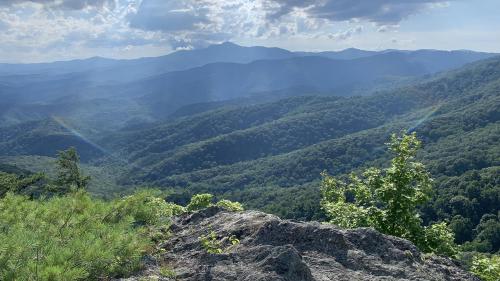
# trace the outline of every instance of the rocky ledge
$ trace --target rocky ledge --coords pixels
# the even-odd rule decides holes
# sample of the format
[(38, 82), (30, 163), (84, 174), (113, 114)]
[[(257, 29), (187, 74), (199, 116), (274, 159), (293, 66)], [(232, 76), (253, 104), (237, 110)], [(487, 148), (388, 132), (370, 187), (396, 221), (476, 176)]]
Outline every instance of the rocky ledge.
[[(366, 228), (351, 230), (343, 230), (336, 227), (315, 222), (301, 222), (290, 220), (282, 220), (275, 216), (255, 211), (248, 211), (236, 213), (228, 212), (216, 207), (212, 207), (202, 211), (177, 218), (171, 228), (172, 238), (160, 246), (166, 251), (159, 258), (150, 260), (145, 271), (136, 277), (126, 280), (143, 280), (146, 276), (158, 280), (275, 281), (282, 281), (382, 280), (479, 280), (462, 269), (450, 259), (432, 256), (425, 256), (409, 241), (382, 234), (372, 229)], [(212, 243), (222, 253), (216, 254), (209, 254), (198, 238), (213, 232), (214, 236)]]

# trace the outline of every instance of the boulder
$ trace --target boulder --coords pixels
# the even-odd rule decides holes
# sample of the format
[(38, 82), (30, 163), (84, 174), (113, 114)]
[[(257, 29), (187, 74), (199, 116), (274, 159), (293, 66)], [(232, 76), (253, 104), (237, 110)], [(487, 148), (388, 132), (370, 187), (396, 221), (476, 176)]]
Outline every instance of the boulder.
[[(146, 270), (136, 277), (126, 280), (140, 280), (148, 275), (160, 280), (227, 281), (320, 281), (343, 280), (349, 281), (362, 280), (437, 280), (480, 280), (464, 270), (453, 259), (422, 254), (410, 241), (382, 234), (370, 228), (362, 228), (349, 230), (341, 229), (335, 226), (316, 222), (302, 222), (290, 220), (283, 220), (275, 216), (256, 211), (229, 212), (217, 207), (212, 207), (202, 211), (181, 216), (175, 219), (171, 228), (172, 237), (160, 246), (166, 251), (153, 262), (148, 262)], [(223, 252), (219, 254), (208, 253), (203, 247), (199, 238), (213, 232), (217, 235), (214, 241)], [(176, 274), (176, 279), (159, 274), (161, 268), (171, 268)]]

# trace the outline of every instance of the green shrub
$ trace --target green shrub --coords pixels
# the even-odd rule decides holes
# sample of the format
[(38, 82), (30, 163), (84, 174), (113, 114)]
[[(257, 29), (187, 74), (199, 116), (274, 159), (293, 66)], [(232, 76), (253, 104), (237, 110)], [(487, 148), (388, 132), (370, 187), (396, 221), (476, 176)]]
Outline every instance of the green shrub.
[(21, 177), (17, 175), (8, 173), (0, 172), (0, 199), (8, 192), (20, 193), (27, 189), (31, 186), (43, 180), (46, 177), (42, 174), (37, 174), (31, 175), (27, 177)]
[(425, 227), (417, 209), (430, 198), (433, 180), (423, 164), (413, 160), (421, 144), (415, 133), (408, 135), (404, 133), (400, 138), (393, 134), (388, 145), (389, 149), (394, 155), (388, 168), (382, 170), (375, 168), (369, 168), (360, 176), (351, 173), (348, 183), (323, 173), (321, 206), (332, 223), (346, 228), (365, 227), (373, 227), (383, 233), (404, 238), (414, 242), (422, 251), (448, 255), (456, 255), (456, 247), (453, 233), (445, 222)]
[(120, 219), (125, 216), (130, 215), (133, 217), (136, 223), (154, 225), (165, 224), (169, 224), (172, 216), (181, 214), (181, 213), (185, 212), (185, 208), (175, 204), (167, 202), (163, 199), (160, 192), (152, 190), (142, 190), (117, 201), (115, 205), (115, 208), (111, 217), (115, 220)]
[(500, 255), (493, 255), (489, 257), (483, 254), (477, 254), (473, 259), (471, 269), (472, 272), (479, 277), (484, 281), (496, 281), (500, 280)]
[(8, 193), (5, 198), (0, 200), (0, 280), (95, 280), (105, 278), (122, 276), (130, 273), (139, 268), (141, 256), (149, 249), (151, 242), (144, 233), (144, 228), (133, 227), (135, 214), (129, 214), (125, 212), (110, 221), (109, 216), (121, 202), (108, 202), (92, 199), (84, 190), (64, 196), (43, 200), (32, 201), (26, 197)]
[[(15, 194), (42, 180), (44, 176), (39, 174), (24, 178), (0, 172), (0, 280), (100, 280), (124, 276), (133, 272), (141, 266), (140, 260), (145, 253), (152, 250), (153, 241), (158, 242), (168, 237), (168, 229), (172, 216), (209, 207), (214, 196), (208, 194), (194, 195), (186, 208), (166, 201), (159, 191), (143, 190), (124, 198), (108, 201), (93, 199), (85, 190), (89, 178), (82, 175), (78, 166), (78, 155), (74, 149), (60, 153), (58, 178), (53, 185), (43, 187), (51, 197), (32, 200), (25, 196)], [(212, 231), (207, 237), (200, 237), (203, 247), (210, 253), (222, 253), (221, 243)], [(217, 205), (232, 211), (244, 210), (240, 203), (223, 200)], [(173, 270), (162, 268), (160, 274), (166, 277), (175, 277)], [(234, 238), (229, 240), (234, 245), (238, 239)]]
[(212, 204), (213, 196), (214, 195), (208, 194), (197, 194), (192, 197), (190, 202), (187, 206), (187, 211), (195, 211), (203, 209), (208, 207)]
[(454, 241), (454, 235), (452, 231), (449, 226), (444, 222), (433, 224), (424, 228), (425, 242), (420, 244), (424, 247), (423, 251), (437, 253), (449, 256), (453, 256), (458, 253), (458, 249)]
[(244, 209), (241, 203), (237, 202), (233, 202), (229, 200), (222, 200), (218, 202), (215, 205), (221, 207), (229, 211), (236, 212), (243, 211)]

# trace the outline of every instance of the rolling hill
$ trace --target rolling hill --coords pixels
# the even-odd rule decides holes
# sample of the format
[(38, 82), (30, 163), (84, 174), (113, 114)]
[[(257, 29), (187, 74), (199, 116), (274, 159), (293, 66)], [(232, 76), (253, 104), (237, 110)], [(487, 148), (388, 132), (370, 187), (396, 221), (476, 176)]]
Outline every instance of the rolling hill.
[[(110, 149), (129, 163), (130, 171), (122, 176), (119, 184), (146, 184), (172, 190), (175, 201), (184, 202), (192, 193), (209, 192), (222, 197), (245, 202), (247, 206), (279, 214), (284, 217), (308, 219), (321, 217), (318, 202), (320, 173), (325, 170), (334, 175), (342, 175), (367, 166), (385, 166), (389, 157), (383, 145), (393, 132), (416, 131), (425, 145), (419, 157), (429, 168), (435, 180), (436, 193), (432, 202), (422, 210), (426, 221), (445, 218), (457, 225), (459, 221), (466, 220), (473, 226), (478, 225), (484, 215), (496, 213), (499, 193), (497, 177), (500, 172), (500, 58), (495, 58), (473, 64), (461, 69), (439, 75), (421, 83), (364, 97), (321, 97), (315, 96), (295, 97), (269, 103), (246, 106), (229, 106), (142, 129), (137, 128), (104, 138)], [(468, 211), (450, 206), (449, 202), (468, 205)], [(471, 241), (477, 235), (470, 230), (462, 241)]]
[[(239, 98), (244, 98), (301, 88), (303, 93), (319, 93), (346, 96), (372, 93), (380, 89), (392, 88), (410, 83), (421, 76), (462, 66), (467, 63), (490, 57), (494, 54), (459, 51), (452, 52), (432, 50), (408, 51), (397, 51), (393, 50), (377, 52), (356, 50), (348, 50), (337, 52), (309, 53), (293, 52), (276, 48), (254, 47), (243, 47), (230, 43), (225, 43), (198, 50), (176, 52), (162, 57), (131, 60), (115, 60), (96, 58), (64, 62), (18, 65), (0, 65), (0, 108), (8, 108), (0, 115), (0, 126), (48, 118), (47, 108), (71, 108), (81, 104), (85, 111), (75, 116), (71, 113), (56, 113), (61, 117), (85, 124), (75, 124), (91, 131), (86, 123), (100, 122), (103, 126), (114, 128), (123, 126), (130, 120), (153, 120), (164, 119), (183, 107), (194, 104), (223, 101)], [(85, 103), (114, 104), (113, 109), (90, 106)], [(117, 112), (111, 118), (100, 118), (103, 110)], [(129, 120), (123, 120), (123, 114), (133, 112)]]
[[(362, 93), (366, 94), (371, 93), (375, 89), (391, 87), (395, 83), (408, 78), (420, 76), (454, 68), (475, 60), (460, 53), (422, 51), (413, 53), (397, 52), (389, 52), (368, 57), (349, 60), (334, 60), (318, 56), (310, 56), (279, 60), (260, 60), (247, 64), (219, 63), (209, 64), (201, 67), (178, 72), (173, 72), (130, 84), (126, 86), (126, 93), (141, 91), (145, 94), (140, 99), (157, 113), (161, 115), (188, 104), (232, 99), (250, 96), (255, 93), (283, 90), (299, 87), (307, 88), (310, 92), (341, 96), (348, 96)], [(112, 92), (123, 92), (119, 87)]]
[[(481, 120), (486, 123), (494, 123), (498, 121), (498, 102), (497, 87), (500, 77), (499, 59), (492, 59), (417, 85), (366, 97), (294, 97), (271, 103), (249, 106), (224, 108), (184, 118), (146, 129), (112, 135), (104, 140), (105, 143), (116, 143), (109, 148), (122, 152), (143, 167), (153, 167), (151, 174), (166, 176), (179, 174), (284, 154), (332, 139), (339, 139), (380, 127), (400, 124), (407, 124), (420, 130), (428, 130), (429, 122), (446, 118), (442, 125), (451, 126), (457, 123), (452, 116), (466, 112), (471, 112), (469, 118)], [(429, 140), (439, 140), (434, 133), (429, 133)], [(461, 118), (457, 126), (470, 126)]]
[[(193, 193), (210, 192), (219, 197), (240, 201), (250, 208), (260, 209), (289, 218), (322, 219), (318, 202), (320, 173), (325, 170), (331, 174), (341, 176), (368, 166), (385, 166), (389, 156), (384, 146), (391, 132), (416, 131), (425, 145), (419, 157), (429, 168), (435, 180), (436, 192), (432, 202), (421, 209), (425, 221), (448, 219), (462, 242), (472, 241), (487, 251), (497, 250), (496, 244), (484, 244), (479, 231), (470, 230), (496, 215), (499, 203), (498, 176), (500, 172), (500, 58), (496, 57), (455, 68), (489, 54), (431, 51), (390, 51), (373, 54), (354, 52), (361, 57), (338, 59), (257, 48), (273, 57), (249, 62), (216, 62), (184, 70), (161, 73), (145, 78), (120, 82), (88, 83), (82, 72), (47, 74), (16, 74), (0, 77), (0, 109), (0, 164), (16, 165), (25, 170), (38, 171), (52, 161), (57, 152), (70, 146), (76, 146), (88, 171), (95, 174), (102, 186), (93, 182), (91, 191), (105, 197), (143, 186), (154, 186), (170, 191), (172, 200), (184, 204)], [(239, 48), (233, 45), (213, 46), (212, 50), (220, 48)]]

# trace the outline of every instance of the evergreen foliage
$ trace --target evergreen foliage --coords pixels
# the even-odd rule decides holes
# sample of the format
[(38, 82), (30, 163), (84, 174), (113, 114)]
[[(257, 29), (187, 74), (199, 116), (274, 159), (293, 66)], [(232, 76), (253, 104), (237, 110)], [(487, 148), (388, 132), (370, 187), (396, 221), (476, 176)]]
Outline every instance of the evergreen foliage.
[[(0, 280), (99, 280), (126, 276), (140, 268), (143, 255), (154, 250), (154, 243), (160, 242), (168, 237), (168, 229), (172, 216), (186, 212), (187, 208), (165, 201), (161, 193), (150, 190), (143, 190), (126, 197), (110, 201), (105, 201), (93, 198), (85, 190), (75, 190), (66, 194), (45, 199), (32, 200), (25, 196), (8, 192), (4, 198), (0, 199)], [(197, 210), (210, 206), (209, 193), (193, 197), (190, 210)], [(208, 235), (204, 240), (209, 250), (219, 253), (217, 245), (221, 242)], [(229, 201), (223, 201), (220, 205), (233, 210), (241, 210), (241, 204)], [(234, 244), (238, 240), (233, 238), (229, 241)]]
[(42, 174), (35, 174), (28, 176), (23, 177), (15, 174), (11, 174), (2, 172), (0, 172), (0, 199), (4, 196), (9, 192), (19, 193), (24, 191), (30, 187), (42, 181), (46, 177)]
[(124, 214), (133, 216), (135, 222), (144, 225), (169, 225), (171, 217), (186, 212), (186, 208), (166, 201), (163, 198), (161, 192), (150, 190), (142, 190), (117, 201), (112, 212), (108, 219), (115, 221), (122, 219)]
[[(35, 200), (26, 196), (17, 194), (26, 187), (41, 180), (44, 175), (34, 175), (23, 178), (17, 175), (0, 172), (0, 190), (2, 191), (0, 199), (0, 280), (99, 280), (127, 276), (140, 268), (143, 255), (154, 250), (154, 245), (168, 237), (168, 230), (172, 216), (209, 207), (212, 203), (213, 196), (209, 194), (200, 194), (193, 197), (187, 208), (165, 201), (164, 196), (160, 191), (142, 190), (123, 198), (108, 201), (92, 198), (85, 188), (88, 177), (81, 176), (76, 149), (61, 152), (57, 163), (59, 173), (56, 182), (60, 188), (57, 193), (48, 198), (41, 197)], [(241, 204), (226, 200), (216, 203), (221, 207), (234, 211), (242, 210)], [(209, 239), (207, 243), (214, 242)]]
[(84, 191), (79, 191), (60, 197), (56, 197), (46, 200), (30, 200), (26, 197), (10, 193), (0, 201), (0, 280), (97, 280), (102, 278), (123, 276), (139, 269), (141, 256), (150, 248), (150, 242), (147, 236), (143, 235), (143, 229), (133, 227), (134, 218), (131, 214), (123, 213), (120, 219), (113, 221), (107, 220), (108, 215), (113, 209), (113, 204), (93, 199)]
[(57, 191), (60, 193), (65, 193), (72, 189), (85, 189), (87, 186), (90, 179), (90, 176), (83, 175), (79, 167), (80, 158), (75, 148), (72, 147), (67, 150), (59, 152), (57, 162), (58, 171), (57, 178), (55, 182), (57, 186)]

